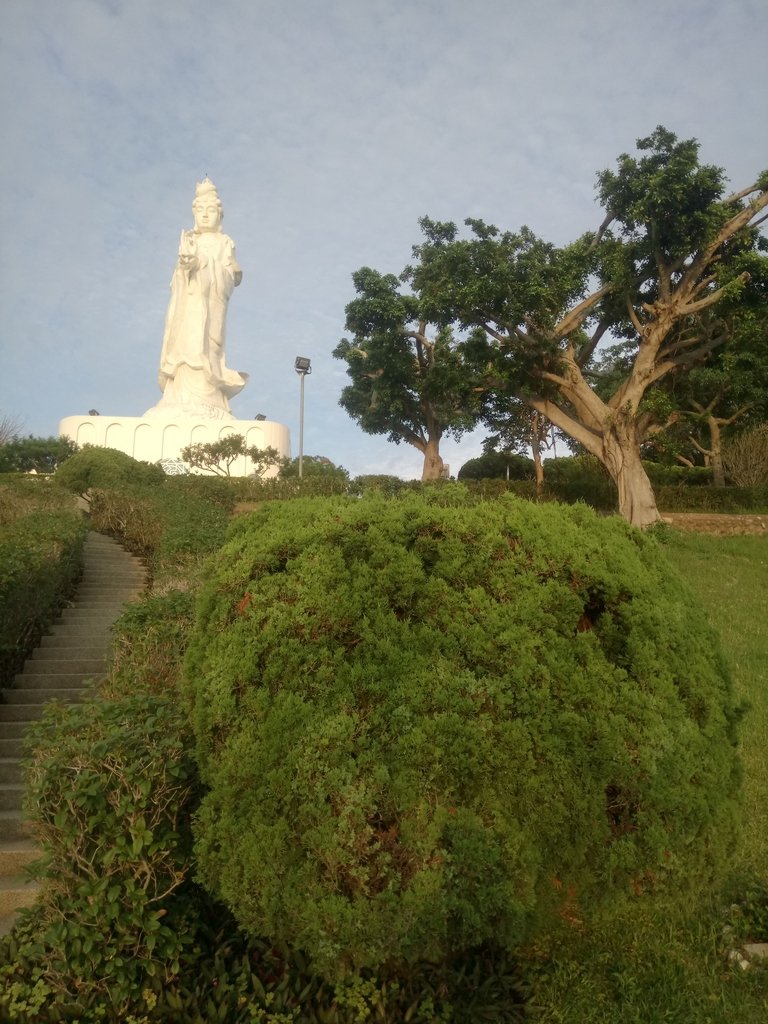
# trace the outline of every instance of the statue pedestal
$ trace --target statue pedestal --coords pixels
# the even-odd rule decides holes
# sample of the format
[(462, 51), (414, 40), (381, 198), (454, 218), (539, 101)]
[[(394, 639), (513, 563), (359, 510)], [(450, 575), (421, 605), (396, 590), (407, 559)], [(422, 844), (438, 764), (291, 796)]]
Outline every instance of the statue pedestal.
[[(119, 450), (138, 460), (156, 463), (162, 460), (170, 460), (169, 470), (180, 461), (182, 448), (195, 443), (212, 443), (232, 434), (243, 434), (247, 447), (254, 445), (261, 449), (273, 447), (284, 457), (290, 458), (290, 438), (288, 428), (281, 424), (264, 420), (226, 420), (182, 418), (168, 419), (100, 415), (96, 416), (69, 416), (60, 421), (58, 434), (69, 438), (81, 446), (87, 444)], [(231, 465), (230, 475), (244, 478), (253, 474), (253, 464), (243, 456)], [(266, 477), (274, 476), (278, 472), (276, 468), (267, 470)]]

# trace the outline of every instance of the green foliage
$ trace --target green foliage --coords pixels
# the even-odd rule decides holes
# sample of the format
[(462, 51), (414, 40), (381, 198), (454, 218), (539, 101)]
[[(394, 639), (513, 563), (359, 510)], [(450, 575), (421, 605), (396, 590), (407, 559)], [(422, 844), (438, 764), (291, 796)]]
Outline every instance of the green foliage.
[(504, 479), (525, 480), (534, 479), (534, 465), (533, 460), (525, 456), (509, 452), (490, 452), (480, 457), (469, 460), (460, 469), (457, 475), (458, 480), (474, 480), (500, 478)]
[(17, 472), (54, 473), (61, 464), (78, 451), (78, 445), (66, 437), (35, 437), (31, 435), (25, 438), (15, 437), (0, 446), (0, 473), (9, 472)]
[(675, 486), (680, 487), (704, 487), (712, 484), (713, 476), (711, 468), (700, 466), (689, 467), (682, 465), (672, 465), (648, 461), (643, 463), (650, 480), (655, 488)]
[(181, 451), (181, 458), (193, 468), (203, 469), (223, 477), (230, 477), (232, 464), (239, 459), (246, 458), (252, 464), (251, 475), (259, 479), (271, 468), (278, 466), (282, 461), (279, 452), (273, 447), (261, 448), (256, 445), (247, 446), (245, 437), (240, 434), (230, 434), (215, 442), (191, 444)]
[(61, 465), (55, 475), (56, 483), (74, 493), (84, 495), (92, 488), (105, 488), (129, 485), (149, 485), (162, 483), (166, 476), (161, 468), (145, 462), (139, 462), (119, 450), (85, 445), (82, 449)]
[(9, 685), (42, 634), (72, 594), (82, 570), (82, 556), (86, 525), (81, 514), (70, 507), (61, 508), (60, 496), (40, 481), (0, 485), (0, 629), (0, 686)]
[(208, 789), (195, 823), (200, 878), (250, 933), (306, 951), (326, 977), (352, 977), (369, 968), (385, 978), (422, 959), (438, 963), (488, 942), (507, 951), (624, 898), (654, 890), (688, 901), (721, 867), (733, 822), (738, 771), (734, 748), (736, 710), (717, 644), (698, 606), (653, 542), (615, 519), (599, 519), (585, 507), (534, 506), (509, 498), (476, 504), (456, 485), (394, 499), (303, 501), (268, 506), (234, 523), (202, 594), (183, 676), (202, 774)]
[(112, 702), (91, 700), (79, 705), (50, 705), (29, 733), (30, 753), (26, 771), (26, 811), (44, 856), (36, 871), (45, 878), (42, 904), (28, 913), (28, 926), (21, 930), (22, 954), (35, 959), (38, 977), (50, 991), (81, 1001), (100, 994), (116, 1009), (128, 1003), (149, 976), (167, 978), (176, 973), (189, 925), (185, 900), (174, 894), (184, 885), (189, 871), (188, 823), (196, 776), (184, 720), (174, 704), (165, 699), (141, 694)]
[[(475, 376), (464, 356), (463, 345), (450, 329), (426, 314), (420, 298), (403, 290), (401, 279), (364, 267), (352, 274), (357, 297), (346, 306), (346, 327), (352, 338), (343, 338), (332, 354), (345, 362), (351, 383), (343, 389), (340, 404), (367, 434), (386, 434), (390, 441), (410, 444), (425, 456), (424, 479), (439, 478), (442, 465), (439, 455), (439, 445), (443, 436), (459, 437), (476, 423), (479, 410)], [(429, 331), (428, 321), (439, 325)]]
[[(335, 354), (348, 362), (353, 383), (342, 395), (342, 403), (366, 430), (409, 441), (403, 422), (421, 423), (440, 397), (457, 417), (480, 418), (509, 445), (530, 444), (540, 451), (547, 420), (604, 464), (618, 490), (620, 513), (644, 529), (657, 519), (651, 488), (639, 462), (640, 447), (682, 412), (665, 387), (672, 376), (681, 380), (733, 336), (747, 342), (755, 359), (746, 360), (728, 403), (762, 402), (759, 385), (750, 384), (765, 334), (768, 269), (757, 227), (768, 200), (764, 176), (733, 198), (726, 196), (723, 170), (699, 163), (699, 145), (661, 128), (637, 142), (639, 156), (620, 155), (617, 168), (599, 175), (599, 198), (605, 214), (598, 229), (562, 247), (546, 242), (525, 226), (512, 233), (469, 217), (464, 238), (453, 222), (419, 221), (424, 238), (398, 279), (363, 267), (354, 277), (360, 297), (347, 307), (348, 325), (356, 337), (339, 345)], [(421, 353), (427, 323), (434, 325), (435, 337), (447, 339), (452, 370), (429, 397), (420, 389)], [(601, 365), (602, 344), (610, 335), (622, 341)], [(526, 423), (524, 406), (540, 418)], [(760, 275), (761, 289), (750, 285)], [(723, 377), (730, 387), (734, 374)]]
[(276, 479), (260, 480), (243, 480), (237, 482), (236, 491), (238, 499), (243, 502), (281, 501), (302, 497), (325, 497), (347, 494), (350, 489), (349, 477), (346, 470), (334, 467), (333, 471), (312, 473), (299, 479), (298, 475), (281, 476)]
[(180, 679), (181, 667), (194, 617), (194, 593), (189, 590), (170, 590), (162, 594), (146, 594), (127, 606), (113, 628), (112, 657), (109, 678), (100, 691), (102, 696), (115, 697), (132, 693), (169, 694), (176, 690)]
[(387, 496), (394, 496), (405, 490), (421, 489), (422, 484), (418, 481), (407, 481), (393, 475), (381, 474), (370, 474), (356, 477), (351, 483), (350, 493), (360, 495), (370, 492), (375, 492)]
[[(335, 479), (342, 483), (349, 483), (349, 473), (343, 467), (337, 466), (326, 457), (304, 455), (302, 459), (302, 475), (307, 478), (314, 477), (323, 477), (329, 479)], [(299, 475), (299, 457), (291, 460), (285, 460), (281, 467), (279, 476), (281, 480), (297, 479)]]
[(594, 456), (587, 455), (549, 459), (545, 463), (544, 470), (546, 487), (561, 501), (568, 503), (582, 501), (597, 509), (604, 511), (615, 511), (617, 505), (616, 488), (604, 467)]
[(91, 492), (91, 521), (96, 529), (119, 538), (128, 549), (146, 560), (154, 577), (165, 575), (176, 576), (199, 569), (207, 555), (222, 542), (237, 493), (226, 482), (213, 479), (204, 483), (194, 478), (165, 477), (161, 486), (120, 487), (106, 490), (96, 489)]
[(724, 443), (722, 455), (724, 467), (727, 477), (740, 487), (768, 487), (768, 423), (764, 423), (745, 431)]
[(693, 487), (682, 485), (665, 485), (657, 488), (656, 495), (659, 509), (664, 512), (680, 512), (730, 514), (768, 514), (768, 487)]

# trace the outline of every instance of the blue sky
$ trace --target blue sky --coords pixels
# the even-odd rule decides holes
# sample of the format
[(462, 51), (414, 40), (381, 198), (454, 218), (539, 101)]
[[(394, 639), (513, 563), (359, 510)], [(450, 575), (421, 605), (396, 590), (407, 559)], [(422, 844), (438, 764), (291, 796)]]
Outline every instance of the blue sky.
[[(0, 5), (0, 127), (3, 143), (0, 236), (0, 415), (17, 418), (25, 433), (53, 435), (61, 418), (95, 409), (114, 415), (139, 416), (159, 399), (156, 378), (168, 290), (180, 229), (190, 225), (195, 182), (207, 173), (217, 185), (244, 276), (230, 303), (227, 363), (252, 375), (232, 411), (244, 419), (260, 413), (289, 426), (297, 449), (299, 382), (292, 365), (297, 353), (313, 359), (306, 387), (305, 453), (325, 455), (354, 473), (391, 472), (406, 477), (420, 476), (419, 453), (364, 434), (338, 405), (346, 369), (330, 353), (344, 333), (344, 307), (353, 297), (351, 273), (362, 265), (399, 273), (417, 240), (420, 215), (459, 222), (472, 215), (513, 230), (524, 223), (547, 239), (561, 243), (597, 226), (602, 218), (594, 197), (595, 176), (661, 122), (682, 137), (698, 137), (704, 160), (724, 166), (735, 188), (746, 185), (768, 164), (766, 139), (768, 4), (755, 0), (326, 0), (1, 0)], [(479, 452), (482, 430), (443, 448), (453, 472)]]

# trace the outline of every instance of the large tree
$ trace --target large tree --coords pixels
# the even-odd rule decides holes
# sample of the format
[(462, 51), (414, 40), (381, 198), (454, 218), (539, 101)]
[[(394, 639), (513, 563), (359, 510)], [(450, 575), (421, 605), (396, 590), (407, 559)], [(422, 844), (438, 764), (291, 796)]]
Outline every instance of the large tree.
[(457, 437), (476, 423), (478, 396), (472, 385), (472, 374), (463, 354), (463, 347), (455, 341), (449, 325), (433, 331), (421, 311), (418, 298), (404, 290), (400, 280), (392, 274), (384, 275), (365, 267), (352, 274), (357, 296), (346, 308), (346, 327), (353, 337), (343, 339), (333, 352), (334, 356), (345, 361), (352, 383), (343, 389), (340, 404), (367, 434), (386, 434), (394, 443), (407, 442), (424, 456), (422, 480), (435, 480), (443, 476), (444, 466), (440, 453), (440, 442), (445, 435)]
[[(727, 321), (710, 315), (717, 303), (736, 301), (749, 279), (749, 263), (760, 240), (756, 230), (768, 201), (768, 171), (742, 190), (727, 195), (723, 170), (699, 162), (696, 140), (680, 141), (661, 126), (650, 137), (638, 140), (639, 156), (621, 155), (616, 168), (598, 176), (598, 197), (606, 212), (598, 230), (563, 248), (546, 243), (525, 228), (514, 234), (470, 219), (471, 238), (460, 238), (455, 224), (422, 220), (426, 241), (414, 249), (415, 260), (404, 276), (412, 287), (421, 316), (440, 327), (466, 330), (478, 355), (476, 329), (481, 329), (486, 339), (486, 387), (502, 389), (546, 418), (603, 462), (618, 489), (620, 514), (642, 528), (658, 520), (654, 495), (640, 458), (640, 444), (660, 425), (658, 412), (646, 393), (667, 376), (687, 372), (729, 339)], [(628, 356), (626, 372), (609, 395), (604, 395), (592, 371), (602, 342), (624, 340)]]

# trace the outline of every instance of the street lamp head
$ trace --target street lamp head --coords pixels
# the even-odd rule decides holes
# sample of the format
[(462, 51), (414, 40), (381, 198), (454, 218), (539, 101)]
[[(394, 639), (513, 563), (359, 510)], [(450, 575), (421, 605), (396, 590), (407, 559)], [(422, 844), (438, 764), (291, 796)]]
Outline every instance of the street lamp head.
[(261, 422), (266, 420), (266, 416), (260, 413), (255, 415), (254, 419), (257, 421)]
[(297, 373), (302, 374), (307, 374), (311, 373), (311, 362), (309, 358), (297, 356), (295, 360), (294, 367)]

